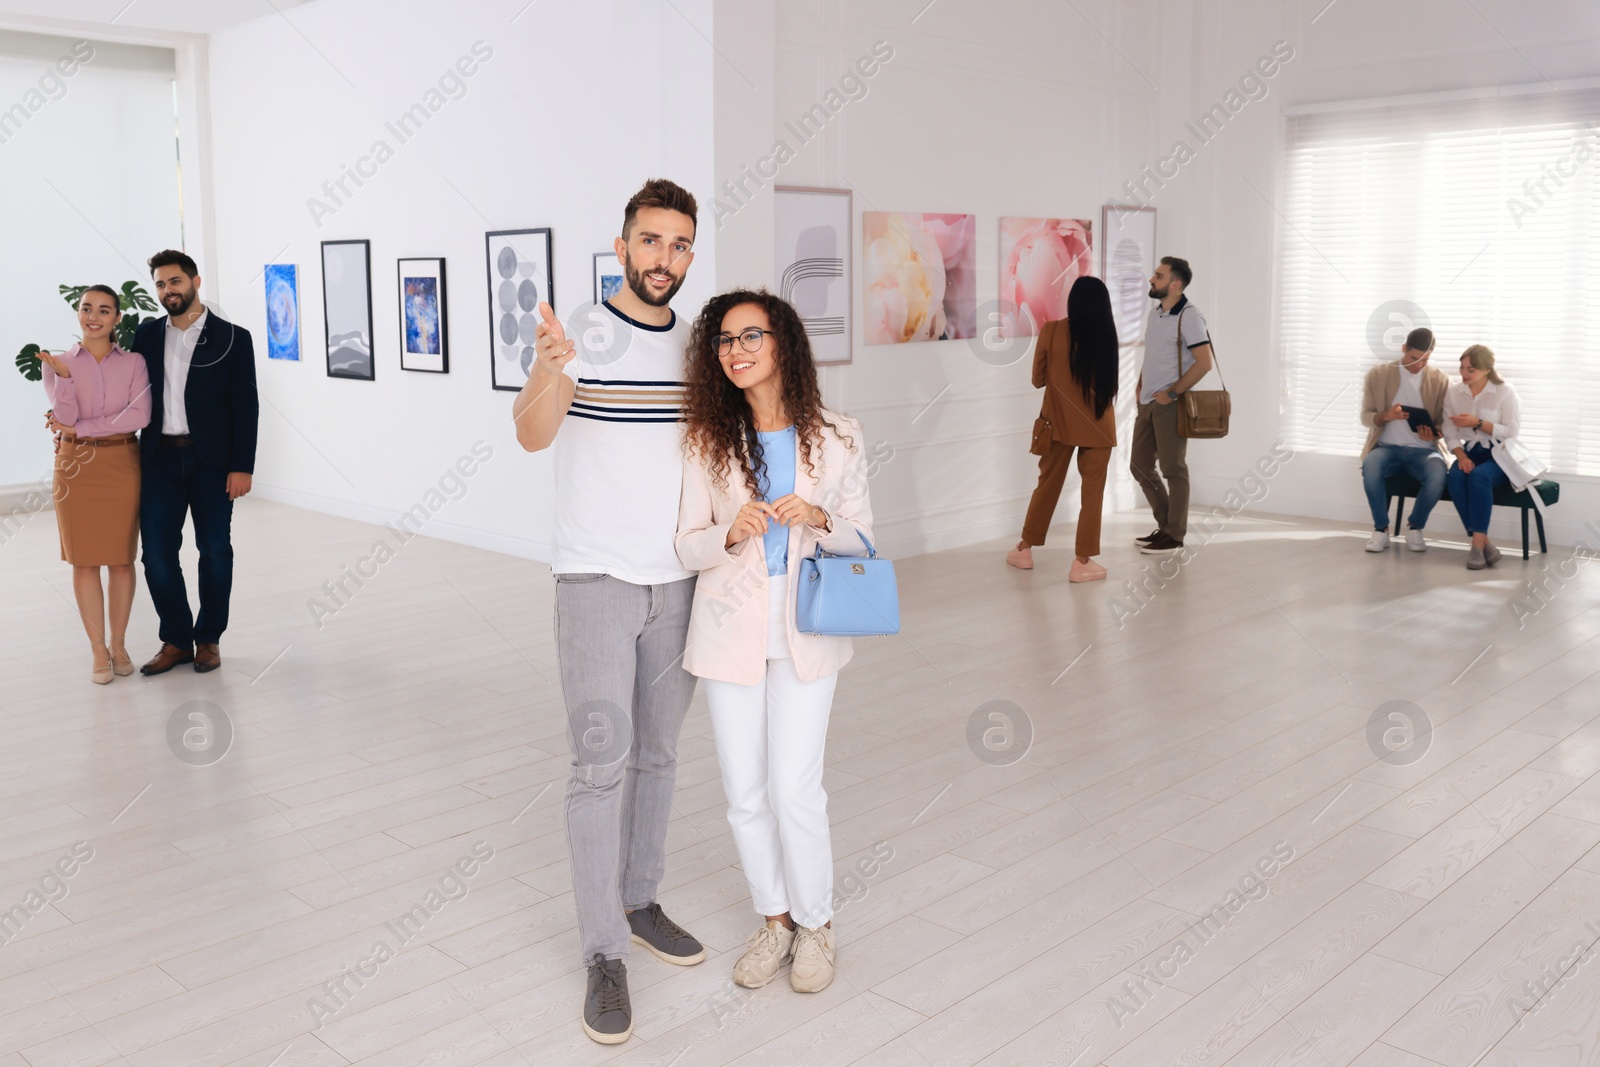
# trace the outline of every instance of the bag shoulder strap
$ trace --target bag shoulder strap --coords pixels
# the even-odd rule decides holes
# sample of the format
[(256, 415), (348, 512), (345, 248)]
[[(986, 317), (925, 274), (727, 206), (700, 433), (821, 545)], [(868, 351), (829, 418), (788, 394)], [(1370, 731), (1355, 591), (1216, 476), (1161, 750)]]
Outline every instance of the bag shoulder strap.
[[(1186, 303), (1185, 307), (1179, 314), (1179, 319), (1177, 327), (1177, 346), (1179, 375), (1181, 378), (1183, 372), (1182, 363), (1182, 356), (1184, 349), (1182, 330), (1182, 318), (1189, 308)], [(1213, 367), (1218, 375), (1219, 381), (1224, 391), (1227, 389), (1214, 343), (1208, 338), (1206, 344), (1211, 345), (1213, 358)]]

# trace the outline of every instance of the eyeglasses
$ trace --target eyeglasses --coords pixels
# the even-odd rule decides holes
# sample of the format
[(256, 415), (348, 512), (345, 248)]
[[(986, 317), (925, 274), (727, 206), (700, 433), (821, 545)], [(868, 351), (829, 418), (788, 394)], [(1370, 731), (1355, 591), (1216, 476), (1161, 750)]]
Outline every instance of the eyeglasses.
[[(742, 331), (737, 335), (741, 348), (748, 353), (754, 353), (762, 347), (763, 336), (776, 332), (752, 327)], [(726, 334), (719, 334), (712, 339), (718, 356), (726, 356), (733, 351), (734, 336)]]

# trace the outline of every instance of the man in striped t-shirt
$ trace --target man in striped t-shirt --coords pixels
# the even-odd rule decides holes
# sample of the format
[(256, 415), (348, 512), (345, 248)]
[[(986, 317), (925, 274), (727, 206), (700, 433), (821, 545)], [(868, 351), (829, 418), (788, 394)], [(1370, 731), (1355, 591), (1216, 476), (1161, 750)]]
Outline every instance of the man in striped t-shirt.
[(688, 965), (705, 959), (702, 944), (665, 916), (655, 898), (663, 870), (679, 733), (696, 681), (682, 666), (695, 579), (679, 561), (674, 546), (681, 482), (680, 416), (688, 326), (668, 306), (692, 262), (697, 210), (693, 195), (668, 180), (654, 178), (629, 201), (616, 247), (627, 285), (594, 312), (580, 353), (547, 304), (541, 304), (534, 366), (514, 405), (518, 441), (531, 452), (555, 445), (553, 541), (558, 656), (573, 759), (564, 810), (583, 959), (589, 972), (582, 1021), (587, 1035), (602, 1043), (619, 1043), (631, 1034), (632, 1013), (623, 958), (635, 942), (669, 963)]

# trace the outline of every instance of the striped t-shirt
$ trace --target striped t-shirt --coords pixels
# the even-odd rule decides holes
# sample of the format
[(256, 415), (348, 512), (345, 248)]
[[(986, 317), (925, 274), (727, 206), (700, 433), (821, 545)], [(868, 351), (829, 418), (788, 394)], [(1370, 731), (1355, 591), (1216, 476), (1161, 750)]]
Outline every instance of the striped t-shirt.
[(576, 384), (573, 401), (554, 443), (555, 499), (552, 572), (557, 573), (603, 573), (634, 584), (651, 585), (689, 578), (674, 548), (681, 487), (681, 412), (688, 326), (675, 315), (668, 326), (652, 326), (633, 320), (606, 303), (600, 307), (615, 318), (611, 351), (588, 354), (580, 342), (578, 355), (563, 368)]

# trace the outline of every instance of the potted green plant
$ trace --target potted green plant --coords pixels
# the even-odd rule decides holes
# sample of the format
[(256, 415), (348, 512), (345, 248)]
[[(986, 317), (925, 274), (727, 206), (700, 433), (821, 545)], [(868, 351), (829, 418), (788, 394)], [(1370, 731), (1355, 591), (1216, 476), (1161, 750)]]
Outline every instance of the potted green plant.
[[(146, 318), (140, 312), (155, 312), (160, 309), (153, 298), (139, 282), (131, 280), (123, 283), (120, 293), (121, 316), (116, 327), (116, 343), (125, 350), (132, 351), (134, 338), (137, 328)], [(15, 359), (16, 368), (28, 381), (40, 381), (42, 377), (40, 354), (41, 345), (29, 343), (22, 348)], [(58, 290), (67, 305), (75, 310), (89, 285), (68, 286), (61, 285)]]

